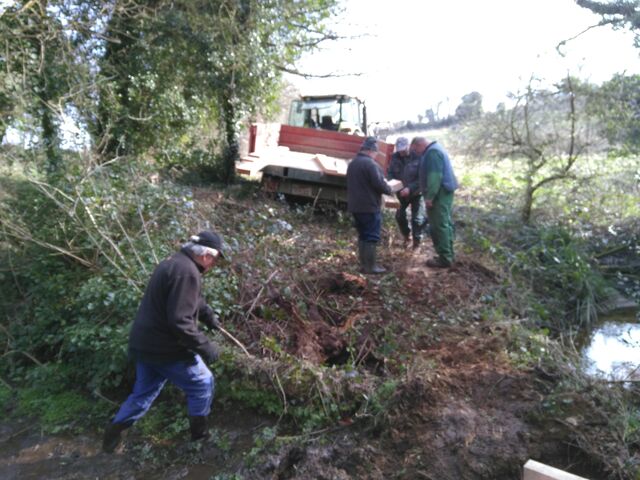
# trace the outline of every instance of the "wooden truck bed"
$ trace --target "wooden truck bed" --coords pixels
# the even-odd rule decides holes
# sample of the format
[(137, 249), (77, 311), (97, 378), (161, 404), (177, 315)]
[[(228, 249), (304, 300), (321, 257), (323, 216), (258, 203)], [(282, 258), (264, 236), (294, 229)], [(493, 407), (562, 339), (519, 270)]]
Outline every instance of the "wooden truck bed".
[[(335, 175), (346, 175), (346, 164), (357, 154), (363, 141), (362, 137), (337, 132), (290, 126), (279, 124), (254, 124), (250, 127), (249, 148), (249, 154), (241, 159), (237, 166), (237, 170), (241, 173), (257, 172), (268, 165), (291, 167), (321, 171)], [(389, 163), (394, 146), (380, 141), (378, 145), (381, 152), (377, 160), (385, 172)]]
[[(265, 188), (287, 194), (344, 202), (346, 198), (346, 171), (348, 163), (358, 152), (364, 139), (361, 137), (338, 132), (290, 126), (279, 124), (253, 124), (250, 129), (249, 146), (249, 153), (236, 164), (236, 172), (253, 176), (262, 171)], [(381, 153), (376, 160), (386, 172), (394, 146), (380, 141), (378, 145)], [(394, 196), (384, 200), (388, 206), (396, 203)]]

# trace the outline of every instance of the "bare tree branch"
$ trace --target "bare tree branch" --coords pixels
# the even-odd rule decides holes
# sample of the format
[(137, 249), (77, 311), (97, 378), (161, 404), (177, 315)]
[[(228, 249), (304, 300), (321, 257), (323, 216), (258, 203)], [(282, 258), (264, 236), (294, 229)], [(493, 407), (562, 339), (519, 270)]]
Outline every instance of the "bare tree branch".
[(305, 78), (331, 78), (354, 77), (358, 77), (364, 74), (363, 72), (357, 73), (350, 73), (340, 74), (336, 73), (320, 74), (314, 74), (302, 72), (296, 69), (288, 67), (282, 66), (277, 66), (278, 70), (287, 73)]
[(566, 46), (567, 43), (574, 40), (578, 38), (592, 29), (602, 26), (602, 23), (597, 23), (599, 24), (592, 25), (583, 30), (577, 34), (567, 39), (563, 40), (557, 44), (555, 48), (557, 52), (560, 56), (565, 57), (566, 53), (562, 51), (562, 48)]

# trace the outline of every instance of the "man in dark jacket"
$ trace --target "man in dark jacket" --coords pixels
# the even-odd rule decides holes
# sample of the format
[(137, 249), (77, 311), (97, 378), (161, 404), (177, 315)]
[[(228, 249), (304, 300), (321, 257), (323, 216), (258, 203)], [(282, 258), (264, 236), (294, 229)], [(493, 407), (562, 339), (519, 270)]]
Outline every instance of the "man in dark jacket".
[[(407, 246), (411, 236), (413, 240), (412, 244), (415, 250), (419, 247), (427, 222), (425, 212), (425, 208), (419, 183), (419, 170), (421, 155), (415, 152), (413, 141), (410, 148), (407, 137), (399, 137), (396, 141), (396, 150), (392, 157), (387, 174), (389, 180), (396, 179), (402, 181), (403, 187), (397, 194), (400, 205), (396, 211), (395, 218)], [(411, 229), (408, 225), (407, 208), (411, 206)]]
[(197, 319), (209, 328), (218, 328), (220, 324), (211, 307), (207, 305), (201, 294), (202, 276), (214, 266), (223, 255), (222, 240), (218, 234), (205, 231), (191, 237), (181, 250), (157, 265), (148, 283), (133, 324), (129, 340), (129, 353), (136, 363), (136, 380), (132, 393), (106, 428), (103, 440), (103, 451), (112, 453), (121, 442), (121, 433), (145, 414), (168, 380), (184, 391), (186, 398), (192, 439), (197, 440), (208, 436), (207, 417), (210, 413), (214, 387), (214, 377), (206, 365), (218, 359), (218, 348), (197, 328)]
[(431, 236), (437, 257), (427, 260), (426, 265), (433, 268), (450, 268), (454, 261), (454, 251), (453, 247), (454, 229), (451, 215), (455, 190), (458, 189), (458, 185), (449, 156), (445, 149), (438, 142), (432, 142), (422, 139), (424, 143), (424, 152), (420, 169), (420, 182), (431, 227)]
[(376, 137), (367, 137), (364, 141), (358, 154), (348, 165), (346, 177), (347, 183), (348, 211), (353, 214), (355, 226), (358, 232), (359, 238), (358, 246), (360, 263), (363, 273), (371, 273), (378, 274), (386, 271), (383, 267), (376, 265), (376, 246), (380, 239), (382, 221), (381, 204), (381, 194), (392, 194), (391, 189), (385, 180), (381, 167), (376, 163), (375, 158), (379, 152)]

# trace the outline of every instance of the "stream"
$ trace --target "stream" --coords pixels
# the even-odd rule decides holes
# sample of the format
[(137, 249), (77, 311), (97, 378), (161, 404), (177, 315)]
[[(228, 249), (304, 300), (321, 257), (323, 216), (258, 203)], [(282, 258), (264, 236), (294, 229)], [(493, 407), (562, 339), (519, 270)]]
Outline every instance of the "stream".
[(578, 341), (584, 369), (587, 374), (617, 381), (626, 380), (640, 381), (640, 324), (638, 320), (636, 311), (629, 310), (606, 316), (600, 319), (594, 329)]

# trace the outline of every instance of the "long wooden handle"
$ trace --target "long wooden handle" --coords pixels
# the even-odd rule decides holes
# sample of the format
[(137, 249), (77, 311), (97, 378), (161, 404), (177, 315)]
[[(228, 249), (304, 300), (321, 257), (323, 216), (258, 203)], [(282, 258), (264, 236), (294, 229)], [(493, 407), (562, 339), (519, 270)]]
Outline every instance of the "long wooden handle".
[(253, 358), (253, 355), (249, 353), (245, 346), (237, 339), (231, 334), (221, 326), (218, 326), (217, 329), (231, 340), (244, 351), (244, 352), (249, 358)]

